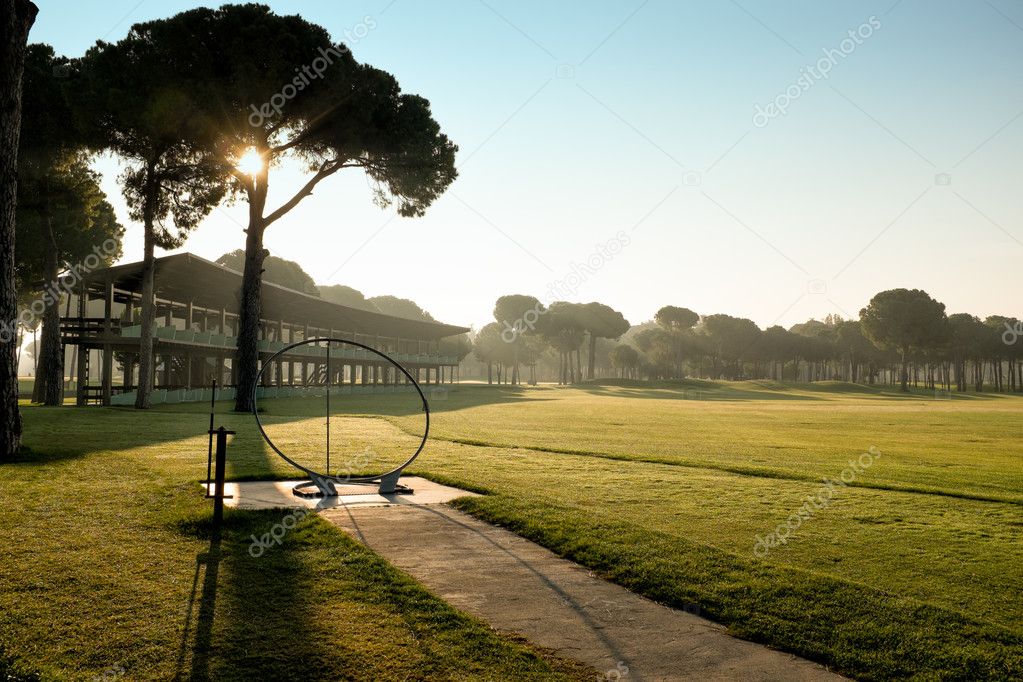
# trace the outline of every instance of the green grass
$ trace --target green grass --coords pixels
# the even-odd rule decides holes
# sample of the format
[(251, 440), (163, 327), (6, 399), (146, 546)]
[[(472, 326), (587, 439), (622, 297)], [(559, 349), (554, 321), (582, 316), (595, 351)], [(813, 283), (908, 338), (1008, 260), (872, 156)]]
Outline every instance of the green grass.
[(252, 536), (266, 533), (285, 516), (281, 511), (227, 513), (224, 536), (216, 541), (210, 536), (210, 504), (203, 499), (196, 481), (205, 474), (205, 438), (194, 435), (204, 427), (193, 415), (157, 413), (143, 417), (126, 410), (29, 408), (24, 411), (30, 453), (0, 467), (0, 643), (0, 678), (89, 679), (123, 670), (127, 679), (310, 679), (399, 680), (592, 679), (588, 669), (553, 658), (491, 631), (487, 626), (458, 612), (322, 519), (310, 516), (259, 559), (248, 554)]
[[(459, 387), (433, 402), (432, 439), (414, 472), (494, 494), (457, 503), (464, 510), (519, 532), (643, 594), (672, 605), (694, 604), (739, 635), (806, 656), (862, 679), (1007, 679), (1023, 677), (1023, 477), (1018, 434), (1023, 433), (1023, 398), (975, 395), (946, 401), (924, 391), (906, 396), (875, 389), (835, 384), (795, 387), (769, 382), (593, 385), (574, 388)], [(28, 442), (37, 452), (24, 462), (0, 468), (0, 528), (11, 541), (0, 550), (0, 640), (13, 655), (51, 670), (95, 670), (128, 658), (114, 641), (97, 646), (74, 619), (51, 632), (50, 605), (37, 596), (47, 589), (68, 603), (93, 589), (111, 595), (115, 588), (176, 615), (158, 624), (100, 599), (82, 615), (91, 624), (115, 622), (127, 632), (148, 633), (131, 665), (163, 673), (168, 644), (181, 635), (182, 614), (197, 555), (210, 551), (202, 532), (203, 505), (190, 486), (206, 472), (203, 405), (165, 407), (141, 418), (131, 410), (25, 410)], [(373, 419), (332, 419), (335, 464), (369, 443), (382, 466), (414, 448), (423, 419), (407, 396), (337, 397), (334, 408)], [(315, 605), (317, 589), (334, 590), (345, 604), (360, 604), (353, 585), (318, 567), (336, 557), (359, 557), (371, 582), (379, 560), (315, 520), (280, 549), (272, 575), (302, 570), (295, 596)], [(753, 553), (756, 537), (766, 535), (821, 488), (821, 477), (838, 478), (848, 462), (873, 445), (882, 456), (778, 548), (761, 558)], [(233, 518), (220, 576), (238, 575), (223, 588), (227, 622), (214, 621), (213, 643), (246, 641), (230, 627), (267, 613), (249, 614), (227, 594), (252, 581), (238, 536), (273, 519)], [(264, 420), (290, 451), (319, 450), (324, 422), (318, 401), (267, 401)], [(239, 432), (229, 451), (232, 478), (293, 477), (292, 469), (266, 452), (248, 416), (228, 414), (218, 419)], [(482, 660), (453, 648), (443, 668), (452, 677), (488, 672), (503, 678), (508, 662), (532, 655), (496, 639), (493, 651), (519, 651)], [(314, 640), (362, 649), (360, 637), (313, 620)], [(210, 666), (234, 661), (226, 651), (209, 655)], [(381, 598), (381, 610), (396, 609), (395, 600)], [(158, 490), (157, 501), (141, 497), (145, 489)], [(530, 670), (551, 664), (533, 656)], [(61, 564), (52, 579), (42, 567)]]
[[(572, 389), (461, 388), (434, 404), (433, 440), (417, 471), (495, 495), (462, 503), (463, 509), (514, 529), (647, 595), (675, 605), (694, 602), (738, 633), (828, 663), (847, 673), (866, 678), (1000, 679), (1021, 672), (1023, 621), (1023, 518), (1019, 436), (1023, 422), (1023, 399), (998, 395), (936, 400), (933, 393), (902, 394), (833, 384), (797, 387), (759, 382), (720, 384), (693, 382), (683, 386), (588, 386)], [(756, 537), (766, 535), (821, 488), (821, 477), (838, 478), (849, 462), (874, 445), (882, 456), (781, 547), (762, 559), (752, 553)], [(385, 396), (344, 403), (352, 411), (389, 413), (391, 422), (415, 434), (421, 428), (419, 414), (406, 414), (408, 402)], [(292, 423), (320, 405), (270, 403), (267, 418)]]

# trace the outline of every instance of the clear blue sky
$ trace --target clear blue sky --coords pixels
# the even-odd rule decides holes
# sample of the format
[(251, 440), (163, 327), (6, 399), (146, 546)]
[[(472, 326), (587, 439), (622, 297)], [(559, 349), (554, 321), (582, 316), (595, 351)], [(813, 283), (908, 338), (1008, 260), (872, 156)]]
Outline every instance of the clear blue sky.
[[(495, 298), (508, 292), (546, 297), (551, 283), (565, 280), (621, 230), (630, 238), (617, 255), (597, 257), (570, 299), (605, 301), (639, 324), (665, 303), (749, 317), (762, 326), (794, 323), (836, 312), (851, 317), (879, 290), (896, 287), (924, 288), (955, 312), (1023, 315), (1023, 4), (1010, 0), (885, 0), (881, 2), (807, 2), (642, 0), (551, 2), (511, 0), (268, 2), (278, 13), (299, 13), (342, 39), (348, 32), (355, 57), (396, 74), (404, 89), (428, 97), (443, 128), (460, 146), (460, 178), (421, 220), (400, 219), (372, 205), (365, 179), (355, 175), (329, 181), (267, 234), (267, 244), (276, 255), (300, 261), (319, 283), (345, 283), (372, 295), (389, 293), (414, 299), (443, 321), (480, 325), (488, 321)], [(194, 2), (119, 0), (91, 3), (36, 0), (41, 10), (31, 37), (76, 57), (98, 39), (119, 40), (133, 22), (162, 17), (196, 6)], [(215, 211), (184, 247), (209, 259), (243, 246), (243, 206)], [(754, 122), (754, 114), (792, 86), (799, 91), (784, 114)], [(106, 187), (126, 224), (112, 160), (99, 160)], [(286, 167), (273, 180), (279, 201), (301, 178)], [(141, 257), (141, 230), (129, 226), (125, 259)], [(827, 51), (834, 61), (826, 78), (804, 71)], [(868, 36), (845, 41), (850, 30)]]

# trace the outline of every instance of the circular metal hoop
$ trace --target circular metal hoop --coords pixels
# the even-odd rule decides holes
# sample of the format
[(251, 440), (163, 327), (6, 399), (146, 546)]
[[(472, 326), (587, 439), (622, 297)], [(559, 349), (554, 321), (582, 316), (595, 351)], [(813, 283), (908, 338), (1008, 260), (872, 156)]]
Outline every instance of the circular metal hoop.
[[(407, 369), (384, 353), (367, 345), (345, 339), (322, 337), (308, 339), (291, 344), (278, 351), (265, 361), (252, 386), (252, 412), (259, 430), (266, 443), (282, 458), (293, 466), (311, 476), (340, 483), (367, 483), (398, 474), (412, 463), (424, 449), (428, 438), (430, 423), (430, 411), (427, 399), (419, 384)], [(279, 449), (266, 432), (259, 416), (257, 394), (260, 383), (267, 368), (272, 366), (274, 361), (291, 350), (301, 346), (325, 343), (336, 343), (357, 347), (377, 355), (396, 367), (404, 374), (421, 398), (425, 415), (425, 429), (421, 440), (417, 449), (404, 463), (388, 472), (369, 476), (334, 476), (315, 471), (296, 462)]]

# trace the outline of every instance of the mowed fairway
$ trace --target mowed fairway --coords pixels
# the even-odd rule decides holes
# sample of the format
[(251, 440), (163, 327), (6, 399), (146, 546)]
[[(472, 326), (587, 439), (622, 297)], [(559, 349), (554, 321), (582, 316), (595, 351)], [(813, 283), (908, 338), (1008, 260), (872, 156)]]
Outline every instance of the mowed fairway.
[[(694, 602), (741, 634), (827, 662), (855, 676), (1005, 677), (1020, 673), (1023, 598), (1023, 398), (999, 396), (936, 397), (933, 393), (900, 394), (838, 383), (796, 387), (745, 382), (658, 387), (605, 385), (574, 388), (459, 387), (434, 400), (433, 440), (415, 471), (496, 494), (488, 499), (466, 501), (461, 508), (512, 527), (653, 597), (679, 605)], [(840, 486), (831, 501), (764, 557), (753, 554), (757, 536), (767, 536), (823, 488), (822, 478), (835, 480), (869, 447), (881, 454), (848, 487)], [(338, 409), (386, 415), (395, 396), (342, 399)], [(422, 417), (393, 408), (389, 420), (418, 435)]]
[[(457, 502), (460, 508), (511, 528), (641, 593), (675, 606), (693, 605), (742, 636), (801, 654), (863, 679), (1010, 679), (1023, 677), (1023, 567), (1023, 399), (998, 395), (936, 400), (932, 392), (902, 396), (859, 387), (692, 383), (672, 386), (495, 387), (462, 385), (434, 396), (431, 441), (413, 472), (492, 494)], [(25, 410), (32, 454), (13, 467), (0, 468), (0, 528), (11, 541), (1, 554), (0, 634), (5, 642), (30, 642), (15, 652), (60, 669), (87, 654), (92, 671), (117, 660), (117, 637), (94, 646), (79, 634), (107, 627), (146, 634), (147, 669), (164, 672), (174, 663), (156, 660), (182, 635), (180, 612), (154, 626), (128, 604), (122, 609), (89, 597), (90, 589), (113, 593), (122, 580), (95, 565), (107, 558), (125, 572), (122, 583), (145, 573), (157, 607), (184, 610), (197, 553), (205, 546), (188, 531), (207, 513), (191, 485), (206, 473), (203, 405), (183, 405), (151, 411), (145, 430), (130, 409)], [(352, 608), (361, 601), (353, 595), (375, 564), (330, 532), (311, 529), (280, 549), (278, 561), (300, 562), (302, 583), (279, 600), (329, 595)], [(405, 395), (342, 396), (334, 400), (336, 441), (395, 457), (416, 446), (423, 419)], [(226, 414), (217, 420), (238, 431), (230, 450), (230, 475), (236, 478), (293, 477), (295, 472), (264, 448), (249, 416)], [(754, 554), (755, 538), (769, 534), (862, 453), (873, 446), (882, 454), (766, 557)], [(324, 418), (320, 401), (266, 401), (264, 419), (295, 448), (316, 449)], [(388, 636), (385, 630), (325, 628), (304, 620), (301, 630), (322, 657), (337, 642), (352, 656)], [(421, 652), (435, 647), (446, 656), (436, 669), (453, 676), (484, 671), (444, 638), (472, 625), (445, 617), (443, 628), (421, 634)], [(498, 678), (516, 668), (539, 675), (547, 664), (505, 642), (487, 640), (485, 648)], [(209, 635), (241, 638), (244, 592), (227, 591), (228, 617)], [(356, 567), (352, 583), (338, 583), (338, 572), (311, 570), (329, 557)], [(390, 576), (371, 593), (374, 608), (392, 614), (392, 580)], [(76, 615), (54, 631), (46, 588)], [(227, 576), (252, 581), (240, 543), (227, 567)], [(220, 671), (236, 652), (231, 647), (202, 664)], [(249, 533), (274, 521), (244, 516), (237, 521)], [(52, 481), (61, 480), (64, 496), (45, 497)], [(149, 488), (169, 510), (139, 496)], [(404, 618), (437, 608), (423, 602)], [(46, 578), (45, 566), (59, 562), (57, 577)]]

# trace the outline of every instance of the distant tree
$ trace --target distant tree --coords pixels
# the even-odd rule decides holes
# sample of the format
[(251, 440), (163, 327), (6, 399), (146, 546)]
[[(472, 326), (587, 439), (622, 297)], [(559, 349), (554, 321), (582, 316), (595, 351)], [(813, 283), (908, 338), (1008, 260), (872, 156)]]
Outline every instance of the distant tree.
[(26, 45), (29, 31), (34, 23), (38, 8), (27, 0), (0, 0), (0, 104), (0, 217), (0, 324), (5, 325), (0, 334), (0, 422), (0, 463), (9, 460), (17, 454), (21, 444), (22, 424), (18, 404), (19, 387), (17, 370), (16, 327), (14, 323), (18, 315), (17, 302), (15, 252), (15, 221), (17, 197), (17, 170), (20, 132), (22, 123), (21, 98)]
[[(271, 255), (265, 258), (264, 263), (263, 280), (311, 295), (320, 296), (320, 292), (313, 279), (302, 267), (299, 263)], [(241, 273), (245, 263), (245, 252), (240, 249), (223, 255), (217, 259), (217, 263)]]
[(699, 314), (687, 308), (683, 308), (669, 305), (661, 308), (655, 315), (655, 321), (663, 328), (670, 331), (683, 331), (688, 330), (696, 325), (700, 318)]
[(138, 385), (135, 408), (148, 409), (154, 371), (153, 347), (155, 316), (155, 248), (170, 249), (181, 247), (191, 230), (220, 203), (226, 193), (225, 170), (217, 157), (206, 151), (213, 132), (198, 105), (199, 93), (189, 86), (203, 77), (201, 72), (186, 67), (195, 56), (196, 45), (190, 33), (192, 27), (178, 19), (170, 19), (133, 25), (127, 37), (114, 45), (100, 41), (84, 55), (79, 72), (69, 85), (81, 97), (78, 105), (93, 147), (114, 152), (127, 166), (120, 179), (131, 219), (143, 223), (143, 271)]
[[(575, 383), (581, 379), (581, 363), (579, 359), (579, 351), (585, 336), (585, 328), (583, 319), (582, 308), (579, 304), (567, 302), (554, 302), (547, 308), (547, 312), (541, 317), (537, 328), (548, 344), (559, 353), (559, 383), (564, 384)], [(575, 356), (575, 362), (573, 365), (573, 352)]]
[(443, 355), (455, 357), (458, 362), (460, 362), (473, 351), (473, 347), (471, 335), (466, 333), (455, 336), (442, 339), (439, 343), (439, 352)]
[(532, 333), (527, 318), (538, 317), (545, 310), (537, 298), (527, 295), (513, 294), (503, 296), (497, 299), (493, 312), (494, 319), (502, 325), (502, 340), (510, 345), (513, 355), (511, 384), (519, 384), (519, 357), (525, 342), (524, 336), (528, 333)]
[(670, 368), (669, 375), (674, 378), (685, 378), (685, 361), (695, 354), (698, 344), (694, 342), (693, 327), (700, 321), (700, 316), (690, 309), (673, 306), (663, 306), (655, 315), (655, 320), (658, 326), (670, 336), (670, 342), (666, 341), (664, 337), (659, 337), (657, 363)]
[(368, 310), (376, 310), (368, 302), (363, 293), (351, 287), (343, 285), (317, 285), (320, 295), (323, 299), (333, 303), (359, 309)]
[(911, 351), (918, 350), (922, 351), (942, 345), (947, 338), (948, 330), (944, 304), (935, 300), (922, 290), (893, 289), (876, 294), (865, 308), (860, 311), (860, 318), (864, 335), (876, 345), (897, 350), (901, 360), (901, 391), (908, 391), (908, 358)]
[(635, 378), (635, 371), (639, 364), (639, 353), (633, 346), (626, 344), (620, 344), (613, 349), (610, 354), (610, 360), (613, 367), (619, 371), (619, 378)]
[(957, 384), (957, 390), (966, 391), (967, 369), (967, 361), (976, 360), (978, 356), (977, 352), (985, 333), (982, 322), (975, 316), (965, 313), (959, 313), (948, 316), (949, 337), (948, 344), (948, 349)]
[(623, 335), (621, 341), (624, 343), (629, 343), (635, 345), (634, 342), (635, 337), (640, 333), (648, 329), (655, 329), (660, 327), (656, 322), (651, 320), (631, 326), (629, 330)]
[(837, 358), (837, 350), (836, 343), (838, 318), (829, 315), (825, 321), (820, 321), (813, 319), (792, 326), (789, 331), (793, 334), (793, 340), (799, 355), (806, 362), (807, 368), (806, 380), (812, 382), (817, 380), (830, 378), (828, 374), (828, 368), (831, 362)]
[(633, 337), (635, 344), (645, 355), (652, 378), (671, 378), (675, 376), (676, 366), (675, 334), (657, 326), (653, 326), (644, 329)]
[[(320, 182), (345, 169), (358, 169), (374, 183), (375, 199), (382, 207), (395, 202), (400, 216), (420, 216), (456, 177), (454, 161), (457, 147), (441, 133), (425, 98), (402, 93), (396, 79), (386, 72), (357, 63), (346, 46), (334, 43), (326, 30), (297, 16), (277, 16), (265, 5), (248, 4), (189, 10), (165, 22), (189, 27), (182, 40), (192, 54), (175, 65), (195, 84), (202, 110), (213, 120), (220, 136), (210, 148), (232, 167), (235, 189), (249, 205), (239, 327), (238, 382), (246, 386), (254, 382), (258, 367), (258, 344), (265, 231), (311, 194)], [(267, 207), (270, 169), (289, 156), (303, 162), (309, 173), (301, 189), (274, 209)], [(250, 411), (250, 391), (238, 391), (235, 410)]]
[(63, 292), (57, 276), (93, 256), (103, 265), (111, 265), (121, 254), (121, 241), (124, 231), (99, 184), (99, 176), (90, 170), (82, 158), (71, 157), (66, 163), (56, 166), (42, 176), (29, 176), (19, 185), (18, 234), (19, 276), (25, 279), (25, 290), (34, 294), (45, 306), (42, 318), (42, 331), (33, 396), (33, 401), (55, 406), (63, 404), (63, 347), (60, 340), (60, 306)]
[(838, 323), (835, 341), (837, 348), (847, 364), (849, 381), (857, 382), (861, 379), (860, 366), (871, 357), (876, 349), (863, 333), (861, 322), (854, 320), (849, 320)]
[(745, 357), (754, 351), (760, 340), (761, 332), (755, 323), (745, 318), (737, 318), (722, 314), (706, 316), (702, 321), (702, 332), (713, 352), (712, 359), (714, 370), (714, 378), (720, 378), (725, 369), (730, 378), (739, 378), (742, 374), (742, 363)]
[(412, 300), (400, 298), (393, 296), (385, 295), (366, 299), (368, 304), (377, 311), (385, 314), (403, 318), (424, 321), (435, 321), (431, 315)]
[(609, 339), (618, 339), (629, 330), (630, 324), (619, 311), (615, 310), (609, 306), (596, 302), (592, 302), (582, 305), (579, 309), (580, 320), (588, 336), (588, 360), (586, 377), (588, 381), (593, 379), (596, 360), (596, 347), (598, 338)]
[(492, 384), (494, 379), (493, 364), (501, 362), (501, 354), (507, 346), (501, 338), (502, 326), (496, 321), (481, 328), (475, 335), (473, 339), (473, 353), (477, 360), (487, 365), (487, 376), (488, 384)]
[(521, 337), (518, 350), (518, 360), (530, 368), (529, 385), (536, 385), (536, 369), (540, 360), (551, 350), (546, 341), (540, 334), (529, 334)]
[[(57, 277), (63, 263), (58, 235), (62, 227), (53, 220), (58, 204), (63, 206), (62, 215), (72, 232), (75, 197), (74, 182), (63, 173), (77, 160), (72, 157), (83, 147), (82, 135), (76, 124), (67, 93), (59, 76), (68, 69), (69, 60), (57, 56), (49, 45), (35, 44), (27, 46), (24, 69), (22, 101), (23, 118), (18, 165), (19, 174), (17, 226), (19, 290), (36, 294), (50, 288), (57, 289)], [(51, 405), (61, 405), (63, 397), (63, 356), (59, 335), (59, 297), (52, 294), (43, 299), (42, 348), (33, 348), (36, 362), (33, 400)], [(78, 160), (78, 166), (84, 166), (84, 160)]]
[(1014, 330), (1018, 328), (1020, 322), (1016, 318), (996, 315), (986, 317), (983, 324), (988, 331), (987, 335), (989, 351), (986, 355), (991, 364), (991, 372), (996, 391), (1005, 391), (1006, 383), (1003, 368), (1007, 366), (1009, 377), (1009, 390), (1016, 390), (1016, 360), (1020, 355), (1020, 345), (1018, 341), (1014, 344), (1008, 344), (1003, 341), (1003, 337), (1008, 330)]

